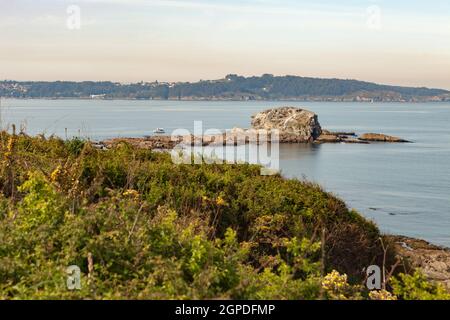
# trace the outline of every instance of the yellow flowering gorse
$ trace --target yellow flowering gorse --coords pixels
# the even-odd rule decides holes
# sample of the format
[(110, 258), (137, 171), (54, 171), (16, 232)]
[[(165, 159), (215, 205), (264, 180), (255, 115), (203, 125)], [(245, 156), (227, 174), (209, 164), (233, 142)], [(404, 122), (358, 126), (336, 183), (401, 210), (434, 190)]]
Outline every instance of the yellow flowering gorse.
[(52, 172), (50, 176), (50, 179), (52, 182), (56, 182), (61, 173), (61, 165), (57, 165), (59, 166)]
[(335, 270), (325, 276), (322, 282), (322, 287), (332, 299), (347, 300), (345, 293), (350, 287), (347, 281), (347, 275), (345, 274), (341, 275), (340, 273)]
[(123, 196), (135, 198), (138, 198), (139, 196), (139, 192), (133, 189), (129, 189), (124, 192), (123, 191)]
[(216, 201), (216, 204), (219, 206), (226, 206), (227, 204), (227, 203), (223, 198), (222, 196), (219, 196)]
[(397, 297), (388, 291), (386, 290), (381, 290), (379, 291), (371, 291), (369, 294), (369, 298), (372, 300), (397, 300)]

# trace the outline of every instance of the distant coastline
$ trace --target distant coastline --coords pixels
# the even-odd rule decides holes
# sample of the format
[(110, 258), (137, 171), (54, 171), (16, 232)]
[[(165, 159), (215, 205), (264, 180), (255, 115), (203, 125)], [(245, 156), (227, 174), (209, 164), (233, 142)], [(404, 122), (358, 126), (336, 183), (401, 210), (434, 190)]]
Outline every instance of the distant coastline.
[(204, 102), (253, 102), (251, 101), (266, 102), (319, 102), (348, 103), (359, 103), (363, 104), (380, 103), (405, 103), (446, 103), (450, 102), (450, 99), (438, 100), (433, 99), (425, 100), (400, 100), (378, 101), (337, 99), (298, 99), (256, 99), (252, 100), (234, 99), (201, 98), (189, 98), (177, 99), (173, 98), (165, 99), (158, 98), (150, 99), (128, 98), (109, 98), (99, 99), (87, 97), (14, 97), (0, 96), (3, 101), (10, 100), (69, 100), (92, 101), (167, 101)]
[(62, 81), (47, 82), (39, 81), (31, 81), (25, 82), (5, 80), (0, 82), (0, 96), (5, 98), (30, 99), (83, 99), (106, 100), (157, 100), (180, 101), (295, 101), (318, 102), (450, 102), (450, 91), (441, 89), (420, 88), (384, 85), (356, 80), (329, 79), (309, 78), (294, 76), (275, 76), (267, 74), (260, 77), (244, 77), (236, 75), (227, 75), (224, 79), (212, 80), (202, 80), (198, 82), (142, 82), (126, 84), (106, 81), (101, 82), (87, 81), (82, 82)]

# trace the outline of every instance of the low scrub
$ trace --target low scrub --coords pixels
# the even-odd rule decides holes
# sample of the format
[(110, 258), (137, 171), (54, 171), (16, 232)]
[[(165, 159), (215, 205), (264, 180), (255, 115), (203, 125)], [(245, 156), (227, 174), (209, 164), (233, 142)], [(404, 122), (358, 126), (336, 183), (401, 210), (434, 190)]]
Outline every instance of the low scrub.
[[(65, 141), (54, 138), (15, 136), (2, 133), (0, 139), (0, 298), (7, 299), (317, 299), (362, 299), (371, 297), (362, 285), (365, 279), (363, 269), (372, 264), (392, 265), (394, 253), (382, 249), (378, 228), (354, 211), (349, 211), (342, 201), (309, 182), (259, 175), (260, 167), (252, 165), (175, 165), (169, 155), (136, 148), (123, 143), (110, 150), (104, 151), (93, 148), (89, 142), (77, 140)], [(444, 292), (420, 284), (423, 279), (418, 276), (411, 281), (406, 275), (395, 282), (395, 292), (402, 298), (426, 296), (425, 291), (444, 296)], [(81, 269), (81, 290), (69, 291), (66, 286), (66, 267), (77, 264)], [(404, 289), (419, 284), (418, 294), (408, 295)], [(390, 292), (375, 297), (390, 298)]]

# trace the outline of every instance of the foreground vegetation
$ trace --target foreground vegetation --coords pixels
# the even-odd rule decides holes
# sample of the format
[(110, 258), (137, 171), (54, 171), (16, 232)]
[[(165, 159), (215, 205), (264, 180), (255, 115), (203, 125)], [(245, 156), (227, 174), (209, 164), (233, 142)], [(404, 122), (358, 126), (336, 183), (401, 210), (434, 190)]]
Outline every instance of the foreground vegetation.
[[(302, 181), (285, 179), (279, 176), (265, 177), (259, 175), (259, 167), (251, 165), (174, 165), (169, 155), (135, 148), (122, 142), (109, 151), (96, 150), (89, 143), (75, 139), (68, 142), (54, 138), (15, 136), (2, 132), (0, 138), (0, 298), (7, 299), (319, 299), (441, 299), (450, 298), (442, 287), (428, 282), (420, 273), (396, 275), (383, 284), (387, 290), (369, 293), (363, 285), (365, 278), (364, 268), (372, 264), (384, 265), (389, 271), (395, 262), (395, 254), (380, 234), (376, 226), (345, 206), (343, 202), (315, 185)], [(66, 267), (77, 264), (81, 269), (81, 290), (69, 291), (66, 286)]]

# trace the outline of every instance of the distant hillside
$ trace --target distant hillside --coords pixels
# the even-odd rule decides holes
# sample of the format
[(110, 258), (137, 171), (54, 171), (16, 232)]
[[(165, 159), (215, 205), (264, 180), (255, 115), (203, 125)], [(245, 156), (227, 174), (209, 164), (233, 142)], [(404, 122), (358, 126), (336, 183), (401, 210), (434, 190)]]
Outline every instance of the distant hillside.
[(28, 82), (6, 81), (0, 82), (0, 95), (4, 97), (27, 98), (86, 98), (109, 99), (155, 99), (188, 100), (293, 100), (316, 101), (425, 101), (450, 101), (450, 92), (446, 90), (382, 85), (378, 84), (354, 80), (326, 79), (312, 78), (293, 76), (275, 76), (267, 74), (260, 77), (244, 77), (236, 75), (227, 75), (224, 79), (201, 81), (194, 83), (158, 83), (160, 82), (126, 84), (107, 82)]

